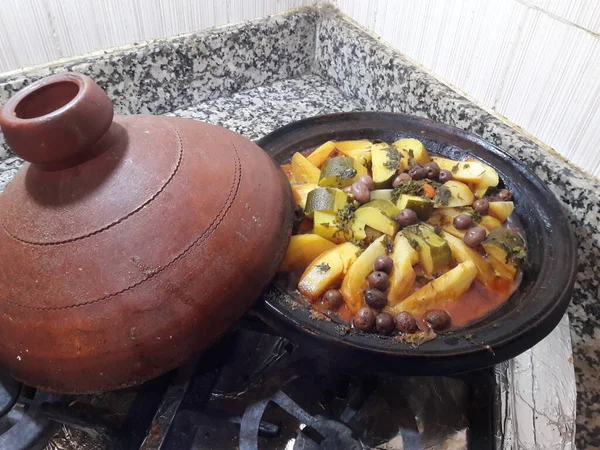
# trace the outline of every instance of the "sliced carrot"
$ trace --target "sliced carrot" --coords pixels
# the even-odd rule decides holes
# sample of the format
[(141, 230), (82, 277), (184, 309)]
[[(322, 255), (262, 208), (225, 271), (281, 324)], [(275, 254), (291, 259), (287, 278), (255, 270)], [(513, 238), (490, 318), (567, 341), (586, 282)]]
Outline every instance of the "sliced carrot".
[(431, 185), (427, 183), (426, 183), (422, 185), (423, 189), (424, 195), (432, 199), (435, 197), (436, 193), (435, 188)]

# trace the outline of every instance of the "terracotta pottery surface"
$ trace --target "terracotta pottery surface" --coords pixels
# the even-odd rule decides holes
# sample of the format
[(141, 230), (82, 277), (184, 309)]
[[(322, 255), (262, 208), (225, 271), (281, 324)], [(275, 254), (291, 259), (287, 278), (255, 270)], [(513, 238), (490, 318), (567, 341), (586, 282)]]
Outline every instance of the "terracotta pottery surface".
[(137, 384), (178, 366), (223, 334), (248, 308), (272, 278), (284, 254), (291, 230), (292, 206), (290, 187), (282, 172), (258, 146), (231, 131), (192, 120), (147, 116), (113, 116), (111, 101), (90, 78), (75, 73), (50, 76), (22, 90), (6, 103), (0, 114), (0, 126), (11, 149), (27, 161), (0, 197), (0, 363), (16, 378), (37, 388), (68, 393), (95, 392)]

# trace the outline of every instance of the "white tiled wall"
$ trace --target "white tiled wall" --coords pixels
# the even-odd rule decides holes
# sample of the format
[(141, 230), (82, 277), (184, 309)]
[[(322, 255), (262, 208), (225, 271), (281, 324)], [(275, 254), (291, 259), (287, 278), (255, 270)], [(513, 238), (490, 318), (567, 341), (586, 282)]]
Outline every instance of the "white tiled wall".
[(166, 37), (283, 12), (298, 7), (315, 4), (316, 0), (0, 0), (0, 73), (40, 64), (62, 58), (154, 38)]
[[(600, 176), (600, 0), (332, 0), (340, 9), (407, 55), (484, 105), (497, 111), (591, 173)], [(264, 16), (315, 3), (323, 3), (327, 0), (0, 0), (0, 73), (138, 41), (190, 32)]]
[(555, 149), (570, 160), (594, 175), (600, 176), (600, 0), (334, 0), (335, 4), (344, 12), (404, 53), (482, 104), (493, 109)]

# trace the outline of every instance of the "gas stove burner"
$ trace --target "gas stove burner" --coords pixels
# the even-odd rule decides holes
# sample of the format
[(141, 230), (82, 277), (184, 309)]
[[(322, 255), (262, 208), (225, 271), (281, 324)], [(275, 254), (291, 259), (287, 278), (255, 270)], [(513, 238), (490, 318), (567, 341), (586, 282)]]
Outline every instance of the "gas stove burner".
[(312, 423), (311, 428), (317, 432), (319, 436), (314, 438), (309, 437), (304, 428), (299, 434), (292, 450), (362, 450), (363, 448), (360, 442), (352, 437), (352, 430), (342, 423), (324, 418), (319, 417)]
[(24, 386), (4, 373), (0, 372), (0, 449), (25, 450), (41, 448), (48, 440), (53, 427), (51, 423), (42, 412), (40, 406), (44, 403), (53, 403), (62, 400), (62, 395), (46, 393)]
[[(360, 450), (378, 447), (392, 441), (401, 443), (403, 450), (415, 450), (423, 447), (414, 414), (410, 412), (411, 408), (406, 405), (404, 414), (398, 412), (398, 398), (401, 394), (398, 382), (376, 376), (358, 376), (334, 370), (316, 370), (314, 365), (300, 360), (299, 364), (289, 366), (288, 374), (293, 373), (273, 395), (261, 398), (247, 406), (242, 418), (239, 437), (239, 450), (259, 450), (272, 447), (270, 442), (258, 439), (261, 422), (282, 420), (282, 429), (296, 430), (285, 445), (285, 450)], [(264, 384), (270, 385), (272, 379), (281, 381), (281, 373), (276, 374)]]

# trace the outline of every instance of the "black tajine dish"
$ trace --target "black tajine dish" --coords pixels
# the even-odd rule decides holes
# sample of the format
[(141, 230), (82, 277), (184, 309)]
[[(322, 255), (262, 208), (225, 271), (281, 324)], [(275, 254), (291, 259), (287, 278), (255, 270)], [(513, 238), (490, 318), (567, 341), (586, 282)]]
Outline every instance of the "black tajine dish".
[(518, 289), (506, 302), (486, 316), (464, 327), (441, 334), (435, 339), (416, 346), (394, 338), (348, 330), (346, 326), (327, 320), (316, 320), (310, 309), (302, 305), (276, 283), (272, 283), (254, 308), (254, 313), (278, 332), (301, 344), (306, 351), (326, 357), (346, 366), (363, 366), (389, 370), (406, 375), (456, 373), (476, 370), (499, 363), (527, 350), (548, 335), (561, 319), (569, 303), (576, 273), (576, 244), (562, 205), (539, 179), (530, 170), (495, 146), (472, 134), (456, 128), (421, 118), (400, 114), (373, 112), (357, 112), (326, 115), (298, 121), (281, 128), (261, 139), (258, 144), (280, 164), (288, 162), (293, 153), (314, 147), (328, 140), (375, 139), (391, 142), (403, 137), (413, 137), (422, 141), (429, 152), (457, 160), (473, 157), (491, 165), (498, 173), (505, 187), (510, 190), (515, 201), (515, 211), (525, 238), (528, 252), (522, 280)]

